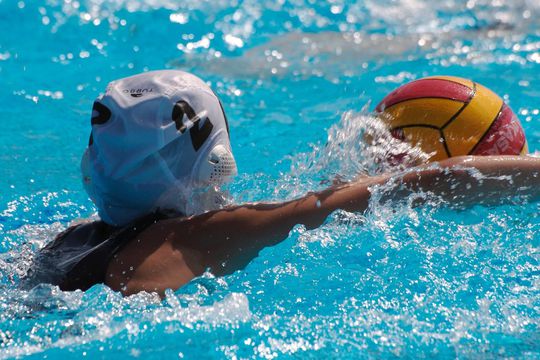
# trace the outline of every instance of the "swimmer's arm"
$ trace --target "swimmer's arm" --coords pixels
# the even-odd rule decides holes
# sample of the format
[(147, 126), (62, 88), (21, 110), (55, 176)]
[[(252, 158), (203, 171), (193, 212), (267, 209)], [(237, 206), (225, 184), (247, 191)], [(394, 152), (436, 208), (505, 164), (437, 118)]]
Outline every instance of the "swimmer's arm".
[(254, 258), (262, 248), (274, 245), (286, 239), (291, 229), (298, 224), (304, 224), (308, 228), (314, 228), (320, 225), (331, 212), (339, 208), (351, 211), (360, 211), (367, 208), (370, 195), (368, 186), (379, 181), (385, 181), (381, 178), (366, 178), (361, 182), (331, 188), (321, 192), (313, 193), (289, 202), (271, 204), (267, 203), (249, 204), (211, 212), (188, 218), (163, 220), (148, 228), (123, 247), (109, 263), (105, 280), (106, 284), (114, 290), (118, 290), (127, 295), (143, 291), (156, 292), (162, 296), (167, 288), (177, 289), (208, 269), (216, 275), (226, 274), (242, 268)]
[[(377, 177), (365, 178), (354, 183), (333, 187), (323, 191), (309, 194), (299, 199), (279, 204), (255, 204), (236, 207), (191, 220), (195, 230), (191, 232), (191, 237), (194, 241), (193, 246), (203, 246), (208, 251), (222, 251), (225, 258), (234, 258), (234, 252), (240, 250), (247, 254), (249, 259), (262, 248), (276, 244), (286, 238), (295, 225), (301, 224), (310, 229), (320, 226), (333, 211), (340, 209), (352, 212), (364, 212), (368, 207), (372, 191), (377, 187), (384, 187), (382, 200), (397, 200), (405, 198), (413, 193), (429, 192), (458, 207), (470, 206), (476, 204), (490, 205), (506, 202), (518, 195), (536, 199), (540, 197), (540, 158), (510, 156), (488, 157), (476, 157), (470, 156), (453, 158), (436, 164), (417, 168), (403, 174), (391, 174)], [(420, 205), (422, 200), (418, 200), (412, 205)]]
[(263, 248), (277, 244), (287, 238), (290, 231), (296, 224), (303, 224), (309, 229), (319, 227), (329, 214), (338, 209), (363, 213), (367, 209), (373, 189), (378, 186), (384, 186), (384, 198), (391, 200), (401, 199), (419, 191), (429, 191), (449, 202), (461, 205), (501, 203), (516, 195), (525, 195), (537, 199), (540, 194), (540, 159), (533, 158), (504, 156), (500, 157), (465, 157), (449, 159), (434, 166), (419, 167), (404, 174), (393, 174), (363, 179), (359, 181), (310, 194), (290, 202), (275, 204), (250, 204), (207, 213), (187, 219), (170, 220), (159, 222), (141, 235), (140, 244), (124, 248), (108, 270), (112, 280), (107, 284), (119, 290), (119, 284), (129, 284), (126, 294), (148, 289), (160, 292), (167, 288), (178, 288), (208, 268), (217, 275), (228, 273), (243, 267), (256, 256)]

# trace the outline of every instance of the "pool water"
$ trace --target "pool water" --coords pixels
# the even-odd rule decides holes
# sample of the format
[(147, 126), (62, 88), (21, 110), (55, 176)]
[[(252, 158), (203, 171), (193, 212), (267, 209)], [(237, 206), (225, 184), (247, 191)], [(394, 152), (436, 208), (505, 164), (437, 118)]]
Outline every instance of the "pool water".
[(407, 203), (383, 203), (375, 196), (366, 215), (335, 212), (320, 229), (307, 231), (299, 225), (282, 244), (266, 249), (244, 269), (218, 279), (208, 272), (178, 291), (169, 291), (164, 301), (146, 292), (125, 299), (101, 284), (83, 292), (64, 292), (46, 283), (26, 292), (17, 287), (37, 250), (75, 219), (95, 217), (95, 209), (82, 189), (78, 162), (88, 140), (92, 102), (111, 80), (144, 71), (170, 68), (193, 72), (208, 82), (224, 102), (231, 129), (231, 138), (240, 173), (229, 189), (237, 202), (284, 199), (322, 188), (337, 176), (347, 179), (381, 171), (373, 166), (373, 150), (363, 145), (361, 133), (374, 121), (367, 113), (392, 89), (410, 80), (440, 74), (471, 78), (500, 94), (521, 118), (532, 153), (540, 148), (540, 6), (535, 0), (386, 0), (342, 1), (282, 0), (278, 1), (68, 0), (27, 1), (0, 0), (0, 249), (0, 358), (22, 357), (157, 358), (432, 358), (540, 357), (540, 203), (516, 203), (503, 206), (450, 210), (435, 199), (422, 208), (411, 208)]

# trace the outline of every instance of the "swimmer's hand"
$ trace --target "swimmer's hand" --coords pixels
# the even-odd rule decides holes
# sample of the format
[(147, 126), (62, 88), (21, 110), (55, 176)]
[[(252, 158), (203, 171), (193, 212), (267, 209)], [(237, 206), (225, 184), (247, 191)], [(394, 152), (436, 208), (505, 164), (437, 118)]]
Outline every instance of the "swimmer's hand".
[(491, 205), (509, 202), (519, 197), (531, 201), (538, 200), (540, 196), (540, 158), (525, 156), (462, 156), (448, 159), (434, 164), (415, 168), (405, 173), (400, 180), (404, 187), (390, 192), (389, 197), (399, 198), (411, 192), (426, 191), (440, 197), (449, 204), (459, 207), (477, 205)]

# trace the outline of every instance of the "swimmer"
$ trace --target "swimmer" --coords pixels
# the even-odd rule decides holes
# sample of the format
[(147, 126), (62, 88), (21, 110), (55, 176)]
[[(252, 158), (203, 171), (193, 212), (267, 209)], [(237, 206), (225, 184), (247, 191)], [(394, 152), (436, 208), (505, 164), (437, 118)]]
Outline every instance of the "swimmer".
[[(169, 70), (145, 73), (112, 82), (94, 104), (90, 140), (81, 163), (84, 187), (97, 208), (101, 220), (71, 226), (40, 251), (25, 281), (30, 287), (37, 282), (56, 284), (63, 290), (87, 289), (96, 283), (103, 283), (127, 296), (142, 291), (155, 292), (163, 296), (166, 289), (176, 290), (208, 270), (217, 276), (228, 274), (244, 267), (264, 248), (285, 240), (294, 226), (301, 224), (310, 230), (320, 226), (331, 213), (339, 209), (351, 212), (363, 212), (368, 208), (372, 188), (380, 185), (393, 184), (385, 194), (386, 200), (398, 200), (418, 191), (428, 191), (459, 207), (475, 204), (489, 205), (503, 203), (518, 195), (534, 201), (540, 196), (540, 158), (524, 156), (463, 156), (413, 168), (406, 172), (385, 174), (331, 187), (287, 202), (226, 205), (218, 188), (238, 172), (229, 141), (229, 130), (223, 107), (214, 93), (202, 80), (185, 72)], [(480, 178), (471, 172), (471, 168), (484, 175)]]

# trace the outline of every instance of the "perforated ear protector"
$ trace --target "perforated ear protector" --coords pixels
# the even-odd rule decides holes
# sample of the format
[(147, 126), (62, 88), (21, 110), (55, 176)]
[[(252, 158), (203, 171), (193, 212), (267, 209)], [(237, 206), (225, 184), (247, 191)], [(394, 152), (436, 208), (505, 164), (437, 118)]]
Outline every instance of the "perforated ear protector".
[(201, 163), (198, 172), (197, 179), (199, 182), (214, 185), (222, 184), (237, 173), (237, 169), (235, 161), (231, 151), (222, 144), (218, 144), (212, 148), (206, 157)]

